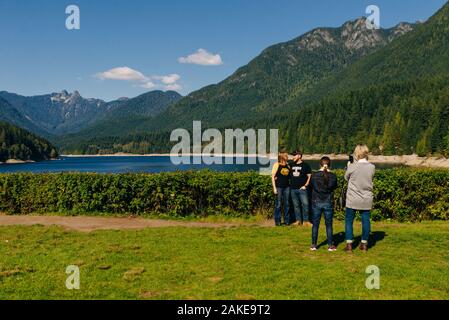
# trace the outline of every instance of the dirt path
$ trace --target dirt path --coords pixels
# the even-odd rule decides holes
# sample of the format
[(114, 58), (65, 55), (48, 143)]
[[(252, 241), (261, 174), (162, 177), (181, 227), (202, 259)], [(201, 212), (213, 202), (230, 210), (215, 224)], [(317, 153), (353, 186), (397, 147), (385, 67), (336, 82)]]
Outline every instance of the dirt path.
[(57, 225), (69, 230), (74, 230), (82, 232), (89, 232), (97, 230), (112, 230), (135, 229), (173, 227), (206, 228), (227, 228), (245, 226), (271, 227), (274, 224), (270, 221), (254, 223), (220, 223), (198, 222), (191, 222), (175, 221), (155, 219), (134, 218), (94, 217), (86, 217), (82, 216), (72, 217), (46, 216), (12, 216), (0, 215), (0, 226), (23, 225), (42, 225), (46, 226)]

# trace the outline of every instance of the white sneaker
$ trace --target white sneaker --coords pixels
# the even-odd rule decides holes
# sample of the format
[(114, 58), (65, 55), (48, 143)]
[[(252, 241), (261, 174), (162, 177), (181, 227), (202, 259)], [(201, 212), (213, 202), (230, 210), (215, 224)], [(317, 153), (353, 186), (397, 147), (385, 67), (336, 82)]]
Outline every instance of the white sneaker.
[(317, 251), (317, 250), (316, 246), (311, 246), (310, 249), (312, 251)]

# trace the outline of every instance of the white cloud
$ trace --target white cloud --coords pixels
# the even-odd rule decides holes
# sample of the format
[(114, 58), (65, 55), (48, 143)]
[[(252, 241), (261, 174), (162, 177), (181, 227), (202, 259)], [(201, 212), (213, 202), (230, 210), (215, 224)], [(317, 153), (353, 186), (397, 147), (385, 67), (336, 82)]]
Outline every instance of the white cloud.
[(177, 74), (169, 74), (171, 75), (161, 76), (154, 76), (153, 79), (160, 80), (163, 84), (168, 85), (174, 84), (177, 82), (181, 79), (181, 76)]
[(149, 81), (147, 82), (146, 82), (140, 85), (140, 87), (147, 89), (153, 89), (157, 87), (157, 85), (150, 81)]
[(221, 56), (218, 54), (213, 54), (204, 49), (198, 49), (198, 51), (186, 57), (181, 57), (178, 59), (179, 63), (186, 64), (194, 64), (206, 66), (213, 66), (222, 65), (223, 63)]
[(182, 86), (178, 84), (174, 83), (176, 84), (172, 84), (164, 86), (163, 89), (167, 91), (178, 91), (182, 89)]
[(104, 72), (98, 73), (94, 76), (102, 80), (115, 80), (136, 81), (140, 81), (144, 82), (150, 80), (140, 72), (136, 70), (132, 69), (128, 67), (118, 67), (106, 71)]
[(160, 88), (166, 90), (170, 90), (177, 91), (182, 89), (182, 86), (177, 83), (181, 78), (181, 76), (177, 74), (162, 75), (147, 77), (143, 73), (128, 67), (118, 67), (93, 75), (97, 78), (103, 80), (117, 80), (137, 82), (134, 86), (138, 86), (150, 90)]

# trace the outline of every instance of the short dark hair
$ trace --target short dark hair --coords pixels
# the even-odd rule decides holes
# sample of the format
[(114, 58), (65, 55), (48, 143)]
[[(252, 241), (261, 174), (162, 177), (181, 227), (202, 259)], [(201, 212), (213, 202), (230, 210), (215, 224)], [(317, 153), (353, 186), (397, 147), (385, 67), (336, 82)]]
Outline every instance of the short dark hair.
[(302, 156), (303, 154), (301, 151), (297, 150), (296, 150), (292, 152), (293, 157), (294, 156), (298, 155)]
[(331, 163), (331, 159), (327, 156), (323, 156), (320, 160), (320, 166), (323, 167), (325, 165), (330, 168)]

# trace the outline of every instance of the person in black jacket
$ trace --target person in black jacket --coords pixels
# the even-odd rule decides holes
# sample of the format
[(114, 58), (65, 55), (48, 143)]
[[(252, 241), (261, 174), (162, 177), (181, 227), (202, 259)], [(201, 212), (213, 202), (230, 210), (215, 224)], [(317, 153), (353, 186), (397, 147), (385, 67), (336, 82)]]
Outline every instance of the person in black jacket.
[(312, 233), (312, 243), (311, 250), (314, 251), (317, 249), (318, 234), (321, 217), (323, 212), (324, 212), (325, 221), (328, 246), (328, 251), (336, 251), (336, 247), (334, 246), (332, 237), (333, 233), (333, 195), (334, 191), (337, 187), (337, 178), (335, 174), (330, 171), (330, 167), (331, 161), (329, 157), (323, 157), (320, 161), (320, 171), (313, 174), (311, 179), (312, 191), (312, 218), (313, 222)]

